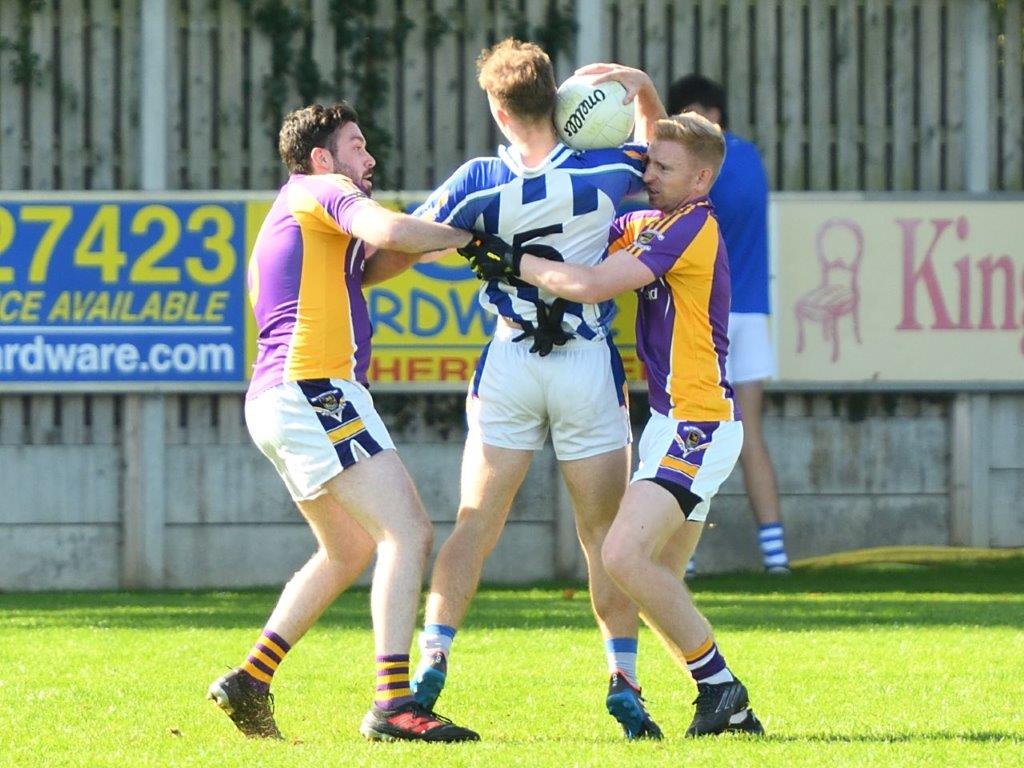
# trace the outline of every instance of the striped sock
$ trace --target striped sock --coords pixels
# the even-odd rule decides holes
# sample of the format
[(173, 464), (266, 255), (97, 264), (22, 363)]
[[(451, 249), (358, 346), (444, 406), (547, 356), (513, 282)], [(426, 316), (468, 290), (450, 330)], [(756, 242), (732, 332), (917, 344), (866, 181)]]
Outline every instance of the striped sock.
[(617, 672), (621, 672), (635, 689), (640, 687), (637, 681), (636, 667), (638, 648), (638, 642), (637, 638), (628, 637), (610, 638), (605, 641), (606, 655), (608, 664), (609, 674), (613, 675)]
[(789, 561), (785, 549), (783, 527), (781, 522), (759, 525), (758, 537), (763, 559), (764, 568), (783, 567), (788, 567)]
[(376, 656), (376, 689), (374, 705), (381, 709), (394, 709), (412, 701), (412, 697), (409, 683), (409, 654), (404, 654)]
[(260, 638), (253, 647), (246, 661), (240, 667), (251, 676), (268, 687), (279, 665), (292, 646), (275, 633), (265, 629)]
[(734, 678), (713, 639), (710, 635), (706, 641), (693, 651), (684, 653), (688, 669), (696, 683), (716, 684), (734, 681)]

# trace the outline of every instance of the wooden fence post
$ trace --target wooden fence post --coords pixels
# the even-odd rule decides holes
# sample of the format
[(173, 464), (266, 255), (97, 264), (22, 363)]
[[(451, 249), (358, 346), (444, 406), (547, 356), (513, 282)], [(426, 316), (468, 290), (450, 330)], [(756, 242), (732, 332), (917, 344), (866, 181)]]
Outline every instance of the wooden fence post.
[(123, 518), (122, 588), (160, 588), (165, 586), (165, 555), (164, 551), (166, 504), (164, 395), (130, 394), (123, 400), (122, 441), (123, 491), (122, 496)]
[(964, 174), (967, 192), (984, 192), (989, 190), (989, 124), (990, 116), (988, 100), (989, 90), (989, 74), (988, 59), (992, 54), (992, 43), (989, 35), (990, 27), (989, 19), (990, 5), (986, 0), (967, 0), (964, 9), (965, 80), (964, 137)]
[(604, 2), (587, 2), (583, 0), (577, 0), (575, 7), (575, 19), (577, 27), (576, 40), (576, 65), (580, 66), (609, 59), (609, 52), (602, 47), (602, 30), (603, 8)]
[(168, 11), (167, 0), (143, 0), (141, 11), (140, 76), (138, 86), (139, 90), (141, 139), (138, 144), (141, 187), (146, 190), (167, 190), (167, 141), (168, 101), (166, 91), (168, 76)]

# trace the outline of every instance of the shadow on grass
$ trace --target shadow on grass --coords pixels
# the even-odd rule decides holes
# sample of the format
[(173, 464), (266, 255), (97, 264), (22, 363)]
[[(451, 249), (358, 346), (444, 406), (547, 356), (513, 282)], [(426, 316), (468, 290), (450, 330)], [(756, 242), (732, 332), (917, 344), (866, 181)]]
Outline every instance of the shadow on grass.
[(761, 585), (753, 591), (780, 594), (815, 591), (843, 594), (880, 592), (974, 594), (1007, 594), (1018, 595), (1024, 593), (1024, 555), (997, 560), (968, 560), (931, 564), (875, 563), (845, 567), (812, 568), (797, 570), (789, 577), (768, 577), (750, 574), (741, 574), (701, 577), (690, 584), (696, 593), (747, 591), (755, 584)]
[[(771, 579), (758, 575), (702, 578), (693, 585), (698, 604), (720, 630), (773, 629), (794, 631), (876, 626), (959, 626), (1018, 627), (1024, 625), (1024, 557), (977, 564), (976, 568), (959, 563), (889, 571), (857, 568), (821, 569), (794, 574), (790, 579)], [(277, 590), (179, 592), (0, 594), (0, 628), (33, 628), (86, 626), (145, 630), (175, 628), (258, 629), (276, 602)], [(484, 589), (472, 605), (466, 628), (594, 628), (587, 595), (578, 584), (570, 598), (561, 585), (544, 587)], [(321, 619), (320, 626), (357, 629), (370, 627), (367, 590), (360, 588), (342, 596)]]

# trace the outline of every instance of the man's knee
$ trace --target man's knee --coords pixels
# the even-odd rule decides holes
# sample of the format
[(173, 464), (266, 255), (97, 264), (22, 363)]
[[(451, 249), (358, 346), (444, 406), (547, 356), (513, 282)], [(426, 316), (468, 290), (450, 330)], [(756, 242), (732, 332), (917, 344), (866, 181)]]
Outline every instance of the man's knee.
[(605, 537), (601, 549), (601, 560), (607, 574), (618, 584), (628, 583), (636, 571), (636, 564), (641, 554), (632, 537), (627, 535), (622, 529), (613, 527)]
[(587, 557), (588, 563), (588, 567), (592, 568), (592, 564), (594, 560), (603, 565), (604, 554), (603, 554), (609, 531), (608, 527), (584, 529), (578, 527), (577, 531), (580, 543)]
[(419, 505), (409, 509), (407, 513), (394, 519), (383, 529), (383, 537), (378, 543), (378, 547), (382, 544), (391, 544), (403, 552), (410, 554), (429, 554), (433, 543), (433, 526), (427, 514)]
[(413, 547), (422, 552), (426, 555), (430, 553), (433, 543), (433, 525), (425, 511), (421, 509), (412, 518), (406, 531), (409, 546)]

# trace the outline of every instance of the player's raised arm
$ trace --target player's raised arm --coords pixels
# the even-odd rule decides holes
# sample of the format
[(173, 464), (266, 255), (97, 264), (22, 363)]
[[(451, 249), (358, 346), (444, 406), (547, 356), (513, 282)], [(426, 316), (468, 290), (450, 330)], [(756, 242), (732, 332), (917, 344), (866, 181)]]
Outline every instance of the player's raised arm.
[(652, 137), (655, 122), (667, 116), (665, 108), (650, 77), (643, 70), (612, 63), (597, 63), (584, 66), (576, 70), (575, 75), (593, 76), (595, 85), (609, 81), (618, 81), (626, 90), (626, 95), (623, 100), (623, 104), (634, 103), (635, 118), (634, 137), (637, 142), (649, 143)]

